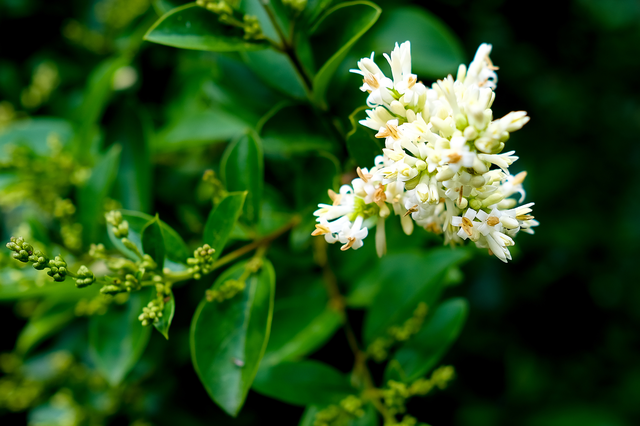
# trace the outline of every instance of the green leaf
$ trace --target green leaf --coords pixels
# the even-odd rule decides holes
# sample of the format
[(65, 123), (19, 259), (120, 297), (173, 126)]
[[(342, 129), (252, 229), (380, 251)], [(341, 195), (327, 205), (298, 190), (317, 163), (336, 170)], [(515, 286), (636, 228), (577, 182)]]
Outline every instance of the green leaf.
[(40, 117), (30, 118), (30, 119), (17, 121), (0, 131), (0, 153), (5, 154), (4, 149), (5, 145), (12, 144), (18, 146), (27, 146), (40, 155), (50, 155), (50, 149), (47, 143), (48, 137), (55, 134), (63, 146), (69, 143), (73, 136), (73, 129), (70, 123), (64, 120), (56, 118)]
[(389, 363), (385, 372), (385, 378), (411, 382), (423, 376), (437, 364), (460, 334), (466, 319), (468, 311), (468, 302), (460, 297), (442, 302), (420, 331), (398, 349)]
[(243, 208), (244, 213), (249, 221), (255, 223), (259, 220), (263, 189), (264, 174), (262, 142), (255, 132), (249, 132), (233, 142), (228, 146), (223, 155), (221, 162), (221, 173), (228, 191), (248, 191), (247, 195)]
[(276, 299), (275, 304), (273, 322), (269, 343), (265, 354), (260, 366), (261, 369), (286, 361), (297, 360), (319, 348), (332, 336), (342, 323), (341, 315), (329, 306), (325, 288), (319, 280), (314, 280), (307, 285), (303, 292), (285, 297)]
[(353, 1), (339, 4), (330, 9), (313, 29), (311, 42), (316, 54), (316, 63), (323, 64), (313, 80), (313, 101), (323, 109), (327, 109), (326, 94), (333, 76), (351, 48), (377, 20), (381, 12), (380, 7), (368, 1)]
[(370, 168), (374, 163), (375, 157), (382, 154), (382, 150), (383, 146), (380, 142), (374, 135), (372, 130), (361, 125), (358, 121), (366, 118), (365, 110), (369, 107), (363, 106), (354, 111), (349, 117), (352, 127), (350, 131), (347, 135), (346, 143), (349, 154), (356, 162), (360, 167), (365, 167)]
[(380, 290), (377, 294), (371, 307), (365, 318), (364, 331), (364, 340), (369, 344), (377, 337), (383, 335), (390, 326), (400, 324), (409, 318), (419, 303), (424, 302), (431, 308), (444, 288), (445, 282), (444, 277), (449, 268), (466, 260), (470, 257), (469, 251), (463, 249), (439, 248), (430, 250), (426, 254), (422, 251), (413, 251), (389, 255), (381, 259), (378, 280), (380, 284)]
[(157, 151), (164, 152), (201, 146), (229, 140), (233, 138), (241, 136), (249, 127), (249, 123), (234, 115), (217, 108), (213, 108), (208, 110), (179, 116), (176, 120), (174, 120), (164, 129), (159, 134), (154, 147)]
[(74, 151), (82, 158), (89, 156), (97, 151), (97, 146), (95, 142), (100, 141), (97, 137), (98, 131), (98, 124), (113, 92), (113, 77), (117, 70), (130, 64), (131, 59), (128, 55), (109, 58), (98, 65), (91, 73), (84, 93), (82, 102), (77, 111), (77, 119), (79, 125), (74, 142)]
[(175, 301), (174, 296), (172, 291), (170, 295), (165, 298), (165, 303), (163, 311), (163, 315), (158, 321), (153, 323), (154, 327), (169, 341), (169, 335), (168, 333), (174, 316), (175, 310)]
[(229, 193), (215, 208), (211, 210), (206, 223), (203, 236), (203, 242), (208, 244), (216, 251), (213, 255), (214, 260), (218, 258), (221, 254), (242, 211), (247, 192), (236, 192), (234, 193)]
[(122, 202), (123, 208), (139, 211), (148, 212), (151, 206), (152, 190), (151, 184), (152, 178), (152, 168), (150, 160), (150, 151), (149, 142), (151, 130), (149, 120), (141, 113), (140, 109), (128, 104), (119, 106), (115, 119), (106, 127), (106, 138), (108, 142), (119, 144), (122, 148), (119, 170), (116, 179), (116, 186), (119, 195), (118, 199)]
[(79, 220), (83, 227), (83, 236), (86, 244), (97, 241), (98, 237), (98, 228), (100, 224), (99, 219), (103, 212), (103, 201), (108, 196), (116, 178), (121, 151), (121, 145), (113, 145), (101, 158), (92, 170), (90, 178), (85, 183), (78, 191), (78, 200)]
[[(191, 252), (187, 247), (181, 236), (164, 222), (160, 221), (165, 247), (165, 253), (164, 266), (174, 270), (185, 270), (186, 259), (191, 256)], [(154, 217), (144, 213), (134, 211), (120, 210), (124, 219), (129, 223), (129, 234), (128, 239), (134, 243), (142, 253), (143, 252), (142, 239), (142, 230)], [(133, 260), (138, 260), (137, 256), (123, 245), (120, 239), (115, 237), (111, 228), (108, 224), (107, 228), (110, 240), (119, 251)]]
[(266, 156), (287, 159), (297, 155), (303, 155), (314, 156), (319, 151), (339, 152), (341, 148), (336, 143), (334, 138), (314, 111), (304, 105), (296, 104), (282, 103), (277, 105), (262, 118), (259, 129)]
[(151, 294), (150, 290), (146, 289), (132, 294), (129, 299), (123, 306), (112, 302), (106, 314), (92, 316), (89, 321), (89, 348), (91, 356), (98, 370), (112, 386), (117, 386), (134, 366), (142, 354), (147, 344), (151, 331), (151, 327), (144, 327), (138, 319), (143, 307), (149, 302)]
[(348, 377), (329, 365), (313, 360), (306, 360), (298, 362), (284, 362), (264, 369), (260, 369), (256, 377), (252, 388), (261, 394), (295, 405), (321, 405), (338, 403), (347, 396), (358, 392), (350, 385)]
[(243, 39), (243, 31), (234, 27), (225, 25), (219, 22), (217, 15), (192, 3), (174, 9), (162, 16), (147, 32), (144, 36), (145, 40), (164, 45), (186, 49), (222, 52), (234, 51), (257, 50), (268, 47), (267, 42), (251, 41)]
[(141, 236), (143, 249), (143, 253), (150, 255), (158, 265), (158, 270), (162, 271), (166, 252), (161, 223), (157, 214), (155, 217), (146, 224), (142, 230)]
[(28, 352), (40, 342), (49, 336), (59, 331), (76, 317), (74, 310), (77, 301), (59, 300), (54, 302), (46, 301), (39, 305), (36, 311), (24, 328), (21, 330), (16, 343), (16, 351), (22, 355)]
[(243, 52), (242, 57), (249, 68), (262, 80), (269, 86), (292, 98), (302, 100), (307, 99), (307, 84), (294, 65), (287, 54), (270, 49), (268, 50), (249, 52)]
[(277, 25), (285, 36), (290, 33), (290, 23), (285, 13), (286, 12), (280, 0), (271, 0), (267, 1), (257, 0), (239, 0), (238, 10), (243, 14), (256, 17), (258, 21), (263, 34), (268, 38), (279, 44), (281, 38), (276, 25)]
[(309, 24), (313, 24), (320, 16), (331, 4), (334, 0), (308, 0), (307, 5), (303, 12), (303, 20)]
[(412, 72), (423, 78), (442, 78), (451, 73), (455, 74), (460, 63), (464, 62), (464, 52), (460, 42), (453, 32), (438, 18), (423, 8), (412, 6), (404, 6), (394, 9), (386, 10), (380, 19), (367, 35), (362, 50), (368, 52), (390, 52), (395, 45), (410, 39), (412, 55)]
[[(192, 320), (190, 338), (192, 360), (198, 376), (212, 399), (228, 414), (236, 416), (242, 407), (267, 345), (272, 320), (275, 288), (275, 272), (270, 262), (264, 258), (262, 268), (247, 279), (244, 291), (223, 302), (202, 300)], [(213, 285), (214, 289), (229, 279), (237, 279), (244, 273), (247, 262), (240, 262), (224, 272)]]

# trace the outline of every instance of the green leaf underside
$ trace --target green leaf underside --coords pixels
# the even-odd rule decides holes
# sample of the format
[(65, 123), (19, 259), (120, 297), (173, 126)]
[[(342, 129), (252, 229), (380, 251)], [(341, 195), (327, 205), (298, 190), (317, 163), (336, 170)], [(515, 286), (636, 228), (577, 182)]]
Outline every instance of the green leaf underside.
[(321, 405), (338, 403), (347, 396), (357, 392), (349, 383), (348, 377), (329, 365), (313, 360), (306, 360), (298, 362), (284, 362), (264, 369), (260, 369), (253, 385), (254, 390), (264, 395), (295, 405)]
[(98, 228), (100, 223), (99, 217), (102, 213), (103, 201), (109, 194), (117, 175), (121, 151), (121, 145), (113, 145), (102, 157), (93, 169), (90, 177), (78, 191), (78, 206), (80, 223), (83, 225), (83, 237), (87, 242), (96, 241)]
[(247, 192), (232, 192), (227, 195), (215, 208), (211, 210), (206, 223), (203, 236), (203, 241), (211, 246), (215, 251), (213, 255), (214, 260), (218, 258), (221, 254), (242, 211)]
[(348, 151), (351, 157), (362, 167), (368, 167), (374, 164), (375, 157), (381, 153), (383, 147), (380, 141), (374, 136), (374, 132), (370, 129), (365, 127), (358, 122), (367, 117), (365, 111), (369, 107), (363, 106), (354, 111), (349, 117), (352, 127), (347, 136), (346, 142)]
[(175, 310), (175, 301), (173, 293), (168, 296), (170, 300), (165, 300), (165, 305), (163, 311), (163, 316), (156, 322), (154, 322), (154, 326), (168, 341), (169, 335), (168, 333), (174, 316)]
[(320, 281), (316, 281), (310, 283), (302, 294), (298, 294), (276, 299), (275, 304), (273, 322), (269, 343), (263, 359), (260, 365), (261, 369), (286, 361), (297, 360), (322, 346), (335, 332), (341, 325), (341, 315), (327, 305), (328, 300), (325, 290)]
[(415, 380), (423, 376), (437, 364), (460, 334), (468, 313), (468, 304), (466, 300), (461, 298), (454, 298), (446, 301), (439, 305), (433, 314), (419, 332), (399, 348), (388, 365), (384, 375), (388, 379), (398, 379), (408, 382)]
[(112, 386), (119, 384), (134, 366), (142, 354), (147, 344), (151, 331), (151, 327), (143, 327), (138, 317), (151, 298), (151, 289), (145, 289), (131, 294), (128, 301), (122, 305), (114, 303), (109, 306), (109, 310), (103, 315), (92, 316), (89, 321), (89, 347), (91, 356), (100, 372)]
[(312, 37), (311, 42), (316, 52), (316, 63), (323, 63), (313, 80), (314, 99), (321, 107), (326, 108), (326, 95), (331, 79), (341, 63), (345, 58), (351, 48), (369, 29), (377, 20), (381, 12), (380, 7), (368, 1), (356, 1), (339, 4), (329, 10), (312, 30)]
[(260, 50), (268, 47), (268, 43), (244, 40), (243, 31), (223, 24), (218, 21), (217, 15), (205, 9), (190, 3), (172, 10), (160, 18), (145, 34), (144, 39), (159, 44), (186, 49), (222, 52), (231, 51)]
[[(382, 58), (381, 52), (390, 52), (395, 44), (410, 40), (412, 56), (412, 72), (417, 74), (419, 78), (442, 78), (451, 73), (455, 73), (459, 64), (464, 62), (464, 51), (459, 40), (451, 30), (438, 18), (422, 8), (414, 6), (404, 6), (395, 9), (385, 10), (380, 19), (365, 37), (363, 50), (367, 52), (375, 51)], [(387, 62), (380, 58), (379, 65), (387, 66)]]
[(156, 216), (146, 224), (142, 231), (142, 244), (144, 253), (152, 257), (158, 265), (158, 270), (162, 271), (165, 257), (165, 244), (163, 236), (162, 227), (158, 216)]
[(244, 135), (229, 145), (225, 151), (221, 163), (221, 173), (228, 191), (248, 191), (246, 199), (243, 207), (243, 211), (249, 221), (255, 223), (259, 221), (260, 210), (262, 199), (264, 174), (262, 142), (255, 132), (251, 132)]
[[(160, 220), (165, 247), (165, 266), (171, 269), (184, 269), (184, 266), (180, 267), (180, 264), (184, 264), (191, 253), (182, 239), (179, 234), (165, 223)], [(141, 235), (143, 228), (155, 217), (140, 212), (125, 210), (121, 210), (123, 219), (128, 221), (129, 225), (129, 234), (128, 238), (142, 251), (142, 239)], [(110, 224), (106, 226), (111, 241), (119, 251), (134, 260), (138, 260), (137, 256), (125, 247), (120, 240), (113, 235)]]
[[(192, 320), (190, 341), (192, 360), (198, 376), (212, 399), (228, 414), (236, 416), (241, 408), (256, 374), (261, 359), (265, 351), (271, 326), (275, 288), (275, 272), (270, 262), (265, 259), (262, 268), (246, 280), (246, 290), (223, 302), (202, 300)], [(240, 262), (224, 272), (214, 283), (213, 289), (230, 279), (237, 279), (244, 271), (247, 262)]]
[(431, 309), (441, 293), (445, 284), (444, 276), (449, 268), (462, 262), (470, 256), (469, 251), (460, 249), (454, 250), (444, 247), (431, 250), (426, 254), (421, 251), (414, 251), (385, 256), (381, 261), (378, 279), (381, 284), (380, 290), (376, 296), (370, 310), (365, 318), (364, 331), (364, 340), (370, 344), (376, 337), (384, 335), (389, 327), (393, 325), (398, 325), (410, 317), (420, 302), (425, 302)]
[(194, 112), (188, 115), (181, 116), (162, 130), (158, 136), (154, 149), (158, 151), (163, 152), (196, 147), (229, 140), (239, 136), (249, 127), (249, 124), (235, 115), (230, 114), (220, 109), (215, 108), (210, 110), (204, 111)]

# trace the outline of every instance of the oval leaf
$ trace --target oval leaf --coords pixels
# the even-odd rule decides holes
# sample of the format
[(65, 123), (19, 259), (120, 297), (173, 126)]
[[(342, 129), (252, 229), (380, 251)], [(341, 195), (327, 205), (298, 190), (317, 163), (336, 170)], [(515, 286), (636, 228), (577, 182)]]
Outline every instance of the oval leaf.
[(358, 392), (350, 385), (348, 377), (329, 365), (313, 360), (307, 360), (298, 362), (286, 362), (266, 368), (260, 368), (253, 385), (254, 390), (267, 396), (295, 405), (321, 405), (338, 403), (347, 396)]
[(381, 286), (365, 319), (364, 330), (364, 338), (367, 343), (371, 343), (375, 337), (385, 334), (390, 326), (399, 324), (410, 317), (412, 313), (420, 302), (425, 302), (431, 308), (439, 296), (445, 284), (444, 276), (450, 267), (456, 265), (469, 258), (469, 251), (461, 249), (439, 248), (431, 250), (427, 253), (417, 251), (401, 253), (384, 257), (381, 262), (379, 279)]
[[(190, 337), (192, 361), (197, 374), (212, 399), (228, 414), (236, 416), (242, 407), (266, 347), (271, 326), (275, 288), (275, 272), (270, 262), (265, 259), (262, 268), (247, 279), (244, 291), (223, 302), (202, 300), (192, 320)], [(237, 279), (244, 273), (247, 262), (240, 262), (224, 272), (214, 283), (215, 288), (230, 279)]]
[(275, 304), (273, 322), (269, 343), (261, 365), (261, 369), (285, 361), (296, 360), (320, 347), (332, 336), (342, 323), (342, 316), (335, 310), (327, 306), (328, 300), (326, 291), (320, 281), (314, 280), (305, 289), (302, 293), (276, 299)]
[(248, 220), (254, 223), (258, 222), (260, 213), (260, 208), (262, 200), (264, 175), (263, 166), (263, 153), (261, 141), (255, 132), (249, 132), (230, 144), (225, 151), (221, 163), (221, 174), (226, 184), (227, 190), (232, 191), (248, 191), (243, 210)]
[(247, 192), (237, 192), (233, 193), (229, 193), (209, 214), (204, 230), (203, 241), (211, 246), (215, 251), (212, 257), (215, 260), (220, 256), (242, 211)]
[(340, 4), (330, 9), (312, 30), (313, 36), (311, 42), (316, 54), (316, 63), (323, 64), (313, 80), (313, 94), (314, 100), (322, 109), (327, 109), (326, 95), (331, 79), (351, 48), (377, 20), (381, 12), (380, 7), (368, 1), (355, 1)]
[(242, 55), (243, 59), (249, 68), (265, 83), (269, 86), (290, 97), (297, 99), (306, 99), (308, 90), (307, 84), (292, 62), (289, 56), (281, 52), (270, 49), (268, 50), (249, 52), (244, 52)]
[(89, 350), (97, 368), (112, 386), (119, 384), (134, 366), (142, 354), (147, 344), (151, 331), (151, 327), (143, 327), (138, 317), (151, 298), (151, 293), (148, 289), (131, 294), (129, 299), (124, 305), (111, 304), (106, 314), (91, 317), (89, 323)]
[(142, 230), (142, 240), (143, 252), (151, 257), (158, 264), (158, 270), (162, 271), (165, 257), (165, 246), (161, 223), (157, 214), (156, 217), (149, 221)]
[(385, 373), (385, 378), (411, 382), (423, 376), (437, 364), (460, 334), (466, 319), (468, 311), (468, 304), (466, 300), (461, 298), (456, 298), (445, 301), (438, 307), (433, 315), (418, 333), (401, 346), (387, 366)]
[[(165, 223), (159, 220), (162, 229), (162, 233), (165, 249), (165, 254), (164, 265), (172, 270), (183, 270), (187, 267), (184, 264), (191, 253), (180, 235)], [(121, 210), (122, 216), (129, 224), (129, 234), (128, 239), (134, 243), (139, 248), (141, 252), (143, 251), (142, 240), (142, 229), (154, 218), (144, 213), (126, 210)], [(108, 233), (111, 241), (119, 251), (134, 260), (138, 260), (137, 256), (123, 245), (120, 239), (115, 237), (112, 232), (111, 226), (107, 226)]]
[(175, 300), (172, 291), (169, 296), (165, 299), (165, 303), (162, 317), (156, 322), (154, 322), (154, 326), (168, 341), (169, 337), (168, 332), (174, 316), (175, 310)]
[(260, 50), (268, 47), (268, 43), (262, 42), (245, 40), (243, 31), (233, 27), (224, 25), (218, 21), (217, 15), (205, 9), (191, 3), (172, 10), (160, 18), (145, 34), (144, 39), (159, 44), (186, 49), (222, 52), (229, 51)]

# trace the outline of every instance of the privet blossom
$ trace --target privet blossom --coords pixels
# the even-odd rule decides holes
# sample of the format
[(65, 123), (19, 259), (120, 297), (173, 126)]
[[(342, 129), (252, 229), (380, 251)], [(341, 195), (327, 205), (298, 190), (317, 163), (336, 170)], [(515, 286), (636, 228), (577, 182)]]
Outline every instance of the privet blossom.
[(386, 250), (384, 223), (392, 211), (399, 216), (404, 232), (409, 235), (413, 232), (414, 224), (436, 234), (443, 234), (445, 244), (455, 245), (470, 240), (504, 262), (512, 259), (508, 247), (514, 245), (514, 238), (520, 231), (532, 234), (537, 222), (531, 214), (533, 203), (522, 204), (526, 195), (522, 185), (526, 172), (511, 175), (508, 167), (518, 159), (514, 151), (502, 152), (511, 134), (529, 121), (525, 111), (516, 111), (494, 121), (491, 107), (494, 101), (497, 80), (496, 69), (489, 57), (491, 45), (481, 44), (470, 66), (459, 65), (456, 80), (450, 75), (428, 88), (411, 73), (410, 41), (394, 47), (391, 55), (383, 54), (391, 68), (392, 78), (387, 77), (374, 61), (374, 54), (357, 62), (358, 68), (350, 71), (363, 76), (362, 91), (368, 92), (366, 118), (359, 123), (376, 131), (376, 137), (385, 140), (385, 147), (370, 168), (357, 168), (358, 178), (340, 188), (339, 194), (329, 189), (332, 204), (319, 204), (319, 209), (314, 212), (318, 222), (312, 235), (323, 235), (328, 243), (340, 242), (343, 250), (360, 248), (372, 227), (376, 227), (375, 241), (378, 255), (382, 256)]

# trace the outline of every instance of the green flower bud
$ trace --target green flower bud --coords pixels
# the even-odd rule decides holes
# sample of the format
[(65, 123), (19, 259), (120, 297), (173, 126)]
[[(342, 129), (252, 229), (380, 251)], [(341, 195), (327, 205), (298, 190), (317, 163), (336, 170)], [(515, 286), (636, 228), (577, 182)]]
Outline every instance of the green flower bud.
[(76, 287), (80, 288), (88, 286), (94, 283), (96, 279), (94, 275), (86, 266), (82, 265), (78, 270), (77, 274), (79, 278), (76, 278)]

